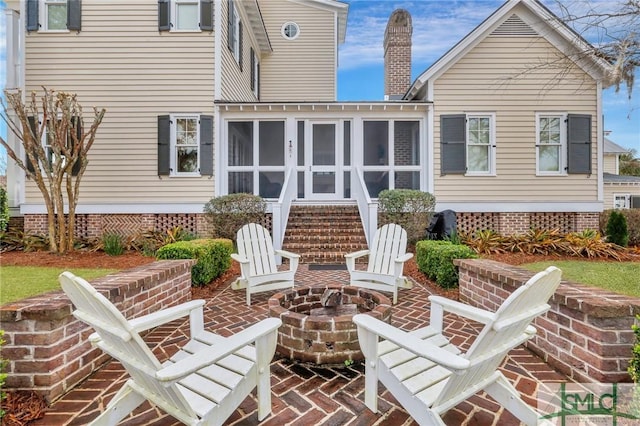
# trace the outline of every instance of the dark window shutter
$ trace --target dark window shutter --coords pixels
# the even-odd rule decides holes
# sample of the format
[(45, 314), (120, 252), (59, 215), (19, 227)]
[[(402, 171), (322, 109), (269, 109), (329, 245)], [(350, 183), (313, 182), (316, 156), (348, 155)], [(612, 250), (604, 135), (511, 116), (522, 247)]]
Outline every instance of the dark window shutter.
[(200, 0), (200, 30), (213, 31), (213, 0)]
[(466, 151), (465, 147), (466, 137), (466, 117), (463, 113), (459, 115), (442, 115), (440, 131), (441, 135), (441, 174), (464, 174), (466, 171)]
[(213, 176), (213, 116), (201, 115), (200, 120), (200, 175)]
[(591, 138), (591, 115), (573, 114), (569, 114), (567, 119), (568, 167), (568, 173), (573, 174), (591, 174), (592, 143)]
[(170, 20), (170, 0), (158, 0), (158, 31), (169, 31), (171, 27)]
[(27, 0), (26, 5), (26, 31), (38, 31), (40, 26), (39, 23), (39, 0)]
[[(32, 116), (29, 116), (28, 119), (29, 125), (31, 129), (32, 134), (35, 136), (37, 133), (37, 128), (38, 122), (36, 118)], [(35, 171), (34, 166), (31, 162), (28, 156), (25, 151), (25, 164), (27, 168), (28, 171), (34, 173)]]
[(258, 87), (256, 91), (258, 100), (260, 99), (260, 63), (258, 63), (257, 66), (257, 77), (256, 82), (257, 80)]
[(250, 89), (254, 92), (256, 88), (255, 85), (255, 77), (256, 61), (255, 54), (253, 48), (250, 48), (250, 79)]
[[(82, 123), (79, 117), (72, 117), (71, 122), (72, 127), (70, 130), (72, 131), (75, 126), (76, 132), (76, 137), (79, 142), (82, 136)], [(77, 176), (80, 170), (81, 166), (81, 161), (79, 157), (75, 163), (72, 168), (72, 175)], [(73, 143), (75, 142), (73, 138), (69, 138), (70, 142)]]
[(227, 19), (228, 26), (227, 43), (229, 50), (233, 51), (234, 29), (234, 15), (233, 11), (234, 7), (233, 0), (228, 0), (228, 14)]
[(166, 175), (170, 175), (170, 130), (170, 115), (158, 116), (158, 121), (157, 125), (158, 129), (158, 176)]
[(238, 47), (239, 55), (238, 62), (241, 72), (243, 69), (243, 26), (241, 21), (239, 21), (238, 24), (238, 29), (239, 39), (238, 41), (239, 45), (239, 49)]
[(81, 0), (67, 0), (67, 29), (74, 31), (81, 31), (81, 18), (82, 14), (81, 12), (82, 8), (81, 4)]

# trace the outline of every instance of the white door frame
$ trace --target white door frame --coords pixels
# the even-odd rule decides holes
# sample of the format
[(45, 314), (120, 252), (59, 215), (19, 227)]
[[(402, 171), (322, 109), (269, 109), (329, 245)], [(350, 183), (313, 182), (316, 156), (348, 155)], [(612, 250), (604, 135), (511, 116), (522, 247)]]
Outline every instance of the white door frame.
[[(305, 124), (305, 156), (304, 160), (305, 192), (305, 200), (331, 200), (342, 199), (344, 193), (343, 170), (343, 126), (341, 126), (342, 121), (338, 119), (307, 120)], [(333, 124), (335, 133), (334, 148), (334, 164), (330, 165), (317, 165), (313, 164), (313, 150), (314, 146), (313, 135), (313, 130), (315, 125), (326, 125)], [(324, 173), (334, 173), (334, 192), (314, 192), (313, 178), (315, 173)]]

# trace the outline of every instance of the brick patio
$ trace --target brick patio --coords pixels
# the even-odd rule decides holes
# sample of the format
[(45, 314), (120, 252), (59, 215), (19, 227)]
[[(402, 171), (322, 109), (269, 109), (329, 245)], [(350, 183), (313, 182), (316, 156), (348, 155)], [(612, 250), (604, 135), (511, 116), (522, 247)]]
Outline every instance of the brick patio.
[[(412, 425), (416, 424), (382, 385), (378, 415), (373, 413), (364, 406), (364, 367), (360, 364), (339, 368), (326, 368), (294, 363), (276, 355), (271, 365), (273, 414), (260, 424), (269, 426), (298, 425)], [(107, 364), (84, 382), (55, 403), (41, 420), (32, 424), (38, 426), (83, 425), (93, 419), (121, 386), (127, 376), (120, 364), (114, 361)], [(205, 309), (206, 326), (223, 336), (235, 333), (268, 316), (267, 300), (276, 292), (260, 293), (252, 297), (252, 306), (246, 307), (244, 291), (234, 291), (226, 284), (220, 288), (208, 302)], [(524, 400), (534, 406), (537, 389), (544, 383), (556, 383), (568, 380), (526, 349), (520, 346), (510, 353), (501, 369), (523, 395)], [(447, 425), (518, 425), (518, 421), (490, 398), (479, 394), (449, 411), (444, 418)], [(393, 307), (392, 324), (410, 330), (423, 326), (429, 322), (428, 289), (416, 283), (412, 290), (400, 290), (398, 304)], [(186, 338), (187, 324), (183, 321), (176, 321), (153, 330), (145, 339), (161, 359), (172, 353), (172, 347)], [(164, 426), (181, 424), (146, 402), (121, 424)], [(296, 285), (314, 285), (330, 283), (348, 283), (347, 271), (308, 271), (308, 265), (304, 264), (297, 270)], [(455, 344), (468, 345), (479, 327), (451, 315), (447, 320), (447, 332), (454, 336)], [(251, 397), (245, 400), (225, 424), (232, 425), (258, 425), (256, 400)]]

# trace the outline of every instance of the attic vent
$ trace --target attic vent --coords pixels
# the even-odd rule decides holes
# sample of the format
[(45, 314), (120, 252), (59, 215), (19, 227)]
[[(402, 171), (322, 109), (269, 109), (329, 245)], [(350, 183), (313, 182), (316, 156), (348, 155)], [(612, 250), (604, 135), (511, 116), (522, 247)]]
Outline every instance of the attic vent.
[(514, 14), (510, 17), (491, 33), (492, 36), (538, 36), (537, 32), (526, 23), (519, 17)]

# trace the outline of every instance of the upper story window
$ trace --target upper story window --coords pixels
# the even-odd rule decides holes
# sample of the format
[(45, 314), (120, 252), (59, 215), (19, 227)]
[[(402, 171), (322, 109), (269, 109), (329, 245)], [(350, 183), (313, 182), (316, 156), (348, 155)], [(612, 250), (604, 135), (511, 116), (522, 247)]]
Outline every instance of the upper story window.
[(251, 50), (251, 89), (257, 100), (260, 96), (259, 88), (260, 74), (260, 68), (259, 59), (256, 53), (252, 47)]
[(490, 175), (495, 175), (496, 171), (495, 113), (475, 113), (471, 114), (441, 115), (441, 125), (440, 129), (441, 139), (441, 174)]
[(26, 5), (26, 27), (27, 31), (57, 32), (67, 32), (68, 30), (81, 31), (81, 0), (27, 0)]
[(174, 114), (158, 116), (158, 175), (189, 176), (213, 175), (213, 117), (196, 114)]
[[(76, 142), (79, 141), (82, 135), (82, 124), (77, 117), (72, 117), (69, 126), (63, 135), (65, 140), (59, 141), (61, 145), (54, 147), (55, 142), (50, 131), (50, 127), (53, 123), (48, 122), (43, 127), (43, 116), (36, 117), (30, 116), (28, 120), (34, 134), (38, 134), (37, 129), (42, 128), (41, 139), (41, 144), (44, 149), (48, 163), (50, 167), (54, 166), (60, 162), (61, 167), (65, 167), (67, 160), (65, 153), (66, 150), (72, 151)], [(80, 169), (81, 164), (78, 160), (73, 166), (72, 171), (72, 175), (77, 175)], [(52, 131), (57, 133), (62, 126), (62, 120), (58, 119)], [(28, 170), (34, 171), (33, 165), (26, 154), (25, 160)]]
[(242, 71), (242, 52), (243, 30), (239, 12), (235, 4), (234, 0), (228, 0), (228, 47)]
[(174, 31), (178, 32), (209, 31), (213, 31), (213, 0), (158, 0), (158, 23), (159, 31)]
[(591, 174), (591, 157), (591, 116), (580, 114), (554, 113), (537, 113), (536, 118), (536, 162), (538, 175)]
[(294, 22), (286, 22), (282, 27), (281, 32), (282, 36), (286, 39), (291, 40), (296, 39), (299, 35), (300, 32), (298, 24)]

